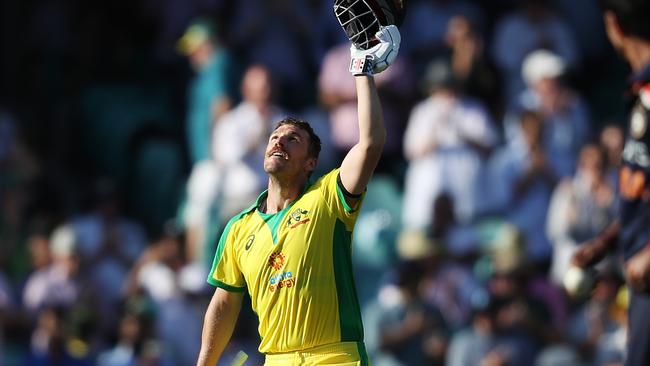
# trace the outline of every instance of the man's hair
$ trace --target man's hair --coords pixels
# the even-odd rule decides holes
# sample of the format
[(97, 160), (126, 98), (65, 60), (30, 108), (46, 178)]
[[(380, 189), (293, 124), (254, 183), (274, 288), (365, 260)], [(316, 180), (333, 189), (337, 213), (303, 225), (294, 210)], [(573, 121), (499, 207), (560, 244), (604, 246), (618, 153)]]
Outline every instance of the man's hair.
[(276, 130), (280, 127), (284, 125), (292, 125), (297, 127), (303, 130), (308, 133), (310, 139), (308, 148), (308, 152), (311, 157), (318, 159), (321, 148), (321, 142), (320, 138), (316, 134), (309, 123), (301, 119), (296, 118), (292, 117), (286, 117), (278, 122), (274, 130)]
[(636, 36), (645, 40), (650, 41), (650, 23), (648, 20), (648, 14), (650, 14), (650, 1), (646, 0), (599, 0), (599, 4), (604, 11), (611, 11), (615, 15), (622, 30), (626, 35)]

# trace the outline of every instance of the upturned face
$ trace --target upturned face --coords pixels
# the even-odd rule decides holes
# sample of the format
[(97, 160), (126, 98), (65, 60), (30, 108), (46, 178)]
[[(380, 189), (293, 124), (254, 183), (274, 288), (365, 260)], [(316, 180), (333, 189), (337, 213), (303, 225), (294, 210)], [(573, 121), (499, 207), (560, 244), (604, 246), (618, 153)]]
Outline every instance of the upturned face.
[(288, 124), (281, 126), (273, 131), (269, 139), (265, 153), (264, 162), (264, 170), (270, 175), (280, 175), (296, 176), (302, 174), (308, 174), (315, 169), (316, 159), (309, 156), (309, 148), (310, 138), (307, 132), (296, 126)]

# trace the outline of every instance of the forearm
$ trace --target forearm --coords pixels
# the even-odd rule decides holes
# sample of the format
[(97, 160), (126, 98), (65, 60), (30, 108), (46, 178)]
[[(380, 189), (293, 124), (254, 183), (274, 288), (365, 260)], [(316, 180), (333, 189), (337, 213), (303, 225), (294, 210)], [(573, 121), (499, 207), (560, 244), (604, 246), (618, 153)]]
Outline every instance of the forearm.
[(381, 107), (372, 76), (354, 76), (358, 95), (358, 110), (359, 140), (348, 153), (341, 164), (340, 173), (341, 182), (347, 191), (353, 194), (359, 194), (364, 191), (380, 158), (386, 137)]
[(599, 235), (599, 239), (606, 250), (610, 250), (614, 248), (618, 245), (618, 242), (620, 230), (620, 222), (617, 220), (612, 223)]
[(227, 293), (221, 289), (217, 289), (206, 311), (203, 327), (201, 348), (196, 366), (212, 366), (216, 365), (229, 341), (234, 329), (241, 306), (241, 300), (242, 296), (237, 294)]
[(354, 194), (361, 194), (368, 184), (381, 156), (386, 139), (386, 134), (380, 102), (373, 76), (385, 70), (396, 58), (401, 38), (398, 29), (394, 24), (381, 28), (375, 35), (376, 40), (380, 42), (367, 50), (360, 49), (355, 46), (351, 46), (351, 59), (349, 71), (354, 75), (356, 87), (359, 135), (359, 140), (348, 153), (341, 164), (339, 177), (343, 186), (347, 192)]
[(362, 75), (364, 76), (355, 76), (355, 80), (357, 93), (358, 107), (359, 139), (359, 145), (366, 147), (378, 149), (380, 154), (386, 138), (386, 131), (384, 125), (383, 116), (379, 98), (375, 85), (374, 78), (370, 76)]
[(572, 258), (572, 264), (573, 264), (579, 267), (588, 267), (602, 260), (610, 251), (616, 247), (619, 241), (620, 225), (619, 221), (614, 221), (596, 237), (590, 241), (580, 246)]

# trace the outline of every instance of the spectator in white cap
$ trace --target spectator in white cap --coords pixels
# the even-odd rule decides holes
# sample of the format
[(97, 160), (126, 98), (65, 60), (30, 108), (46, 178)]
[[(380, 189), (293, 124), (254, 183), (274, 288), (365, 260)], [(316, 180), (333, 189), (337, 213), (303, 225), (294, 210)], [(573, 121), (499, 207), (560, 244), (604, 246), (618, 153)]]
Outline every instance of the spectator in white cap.
[(506, 99), (510, 102), (514, 101), (522, 90), (526, 87), (520, 71), (522, 65), (530, 51), (541, 48), (551, 49), (560, 56), (569, 67), (575, 67), (579, 65), (580, 57), (579, 48), (575, 41), (571, 30), (563, 18), (557, 15), (548, 0), (519, 0), (519, 10), (501, 18), (496, 24), (493, 39), (491, 53), (504, 78)]
[[(568, 69), (567, 64), (562, 57), (548, 50), (541, 49), (532, 52), (525, 58), (522, 68), (522, 76), (527, 86), (526, 90), (520, 94), (515, 106), (511, 110), (510, 116), (519, 114), (520, 110), (527, 110), (539, 112), (544, 120), (543, 148), (548, 155), (551, 167), (557, 177), (571, 177), (575, 171), (577, 158), (580, 148), (589, 140), (589, 118), (587, 108), (581, 97), (574, 91), (569, 88), (564, 81)], [(521, 133), (518, 129), (518, 124), (507, 117), (506, 122), (506, 136), (512, 142), (516, 142), (521, 137)]]
[(563, 58), (548, 50), (540, 49), (528, 54), (522, 65), (522, 74), (525, 84), (529, 86), (546, 79), (555, 79), (564, 75), (566, 71), (567, 66)]

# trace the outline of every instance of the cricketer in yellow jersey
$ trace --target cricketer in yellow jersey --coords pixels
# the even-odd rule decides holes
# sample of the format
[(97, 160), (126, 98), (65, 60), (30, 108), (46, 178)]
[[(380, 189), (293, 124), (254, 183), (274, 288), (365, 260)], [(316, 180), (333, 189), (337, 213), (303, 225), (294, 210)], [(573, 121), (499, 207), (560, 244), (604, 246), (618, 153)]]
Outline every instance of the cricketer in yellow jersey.
[(220, 239), (208, 280), (216, 289), (205, 315), (198, 366), (212, 366), (217, 363), (232, 334), (241, 306), (244, 290), (249, 292), (253, 309), (259, 317), (260, 351), (266, 354), (266, 365), (368, 365), (368, 360), (363, 341), (363, 330), (351, 266), (351, 236), (363, 193), (380, 159), (386, 136), (380, 104), (372, 75), (385, 69), (396, 58), (401, 36), (395, 26), (386, 26), (375, 35), (380, 43), (366, 51), (351, 47), (352, 62), (349, 69), (355, 77), (358, 105), (359, 140), (342, 161), (341, 166), (312, 183), (309, 179), (317, 164), (320, 141), (307, 122), (291, 118), (282, 120), (270, 136), (265, 153), (264, 169), (268, 175), (268, 187), (252, 206), (229, 221)]

